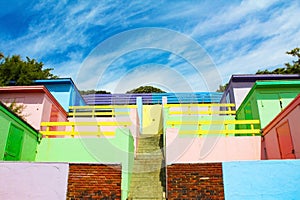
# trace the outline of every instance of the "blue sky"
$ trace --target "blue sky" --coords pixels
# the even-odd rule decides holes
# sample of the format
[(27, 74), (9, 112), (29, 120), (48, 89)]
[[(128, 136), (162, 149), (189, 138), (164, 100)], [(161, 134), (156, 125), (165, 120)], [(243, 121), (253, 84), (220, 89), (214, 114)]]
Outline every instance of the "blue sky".
[(232, 74), (243, 73), (254, 73), (259, 69), (272, 69), (292, 60), (285, 52), (300, 46), (300, 1), (268, 0), (249, 0), (239, 1), (235, 0), (169, 1), (88, 1), (43, 0), (39, 1), (0, 0), (0, 51), (7, 55), (19, 54), (24, 58), (28, 56), (44, 63), (46, 67), (54, 68), (53, 72), (61, 77), (72, 77), (80, 89), (103, 89), (115, 93), (124, 92), (141, 85), (154, 85), (168, 91), (178, 92), (197, 91), (213, 91), (221, 84), (227, 82)]

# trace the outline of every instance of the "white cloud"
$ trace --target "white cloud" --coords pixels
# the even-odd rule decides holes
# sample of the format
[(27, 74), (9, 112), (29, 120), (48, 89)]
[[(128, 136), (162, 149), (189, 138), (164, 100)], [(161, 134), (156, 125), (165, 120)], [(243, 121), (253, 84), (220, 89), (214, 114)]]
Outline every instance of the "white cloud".
[(199, 22), (199, 23), (194, 29), (191, 33), (192, 37), (197, 37), (201, 35), (205, 35), (211, 32), (215, 32), (218, 30), (220, 30), (225, 27), (226, 28), (230, 25), (239, 22), (246, 17), (246, 16), (254, 13), (254, 14), (265, 9), (278, 2), (280, 0), (262, 0), (258, 1), (248, 0), (244, 0), (238, 5), (228, 5), (222, 9), (218, 10), (220, 11), (213, 12), (210, 19), (203, 22), (203, 21)]
[[(125, 91), (141, 84), (143, 80), (147, 83), (153, 83), (171, 85), (182, 91), (188, 90), (189, 86), (183, 86), (164, 69), (172, 70), (184, 77), (194, 90), (210, 89), (220, 84), (219, 70), (222, 74), (223, 82), (227, 81), (232, 73), (254, 73), (260, 67), (276, 66), (292, 59), (284, 52), (300, 45), (300, 10), (298, 1), (262, 0), (258, 1), (246, 0), (236, 3), (228, 2), (211, 6), (217, 1), (187, 2), (175, 3), (169, 6), (170, 2), (164, 2), (154, 3), (150, 1), (132, 2), (113, 1), (109, 2), (101, 1), (96, 3), (84, 1), (70, 4), (66, 1), (42, 1), (33, 7), (34, 12), (39, 12), (39, 16), (33, 19), (26, 33), (22, 36), (11, 40), (3, 37), (0, 41), (0, 48), (8, 52), (34, 58), (40, 61), (47, 59), (46, 66), (55, 67), (55, 73), (71, 77), (78, 82), (80, 88), (85, 88), (89, 89), (95, 87), (102, 76), (102, 83), (111, 89), (118, 87)], [(129, 72), (124, 54), (143, 48), (151, 48), (172, 52), (171, 56), (164, 59), (168, 61), (162, 70), (159, 62), (147, 66), (152, 70), (146, 70), (145, 66)], [(158, 35), (150, 31), (145, 34), (132, 35), (125, 38), (115, 37), (116, 41), (105, 42), (113, 34), (131, 27), (153, 26), (153, 24), (164, 27), (171, 27), (183, 33), (190, 33), (191, 37), (198, 41), (204, 48), (195, 42), (191, 42), (191, 38), (162, 33)], [(93, 48), (95, 37), (106, 44), (100, 45), (83, 61), (83, 56)], [(151, 54), (131, 54), (131, 60), (139, 60)], [(129, 77), (126, 84), (117, 86), (121, 77)], [(99, 32), (89, 32), (90, 28), (96, 26), (101, 28)], [(104, 79), (102, 75), (109, 65), (110, 70), (106, 71)], [(210, 57), (217, 61), (217, 69)], [(54, 60), (57, 54), (61, 60)], [(49, 61), (49, 55), (54, 59)], [(205, 47), (211, 55), (206, 52)]]

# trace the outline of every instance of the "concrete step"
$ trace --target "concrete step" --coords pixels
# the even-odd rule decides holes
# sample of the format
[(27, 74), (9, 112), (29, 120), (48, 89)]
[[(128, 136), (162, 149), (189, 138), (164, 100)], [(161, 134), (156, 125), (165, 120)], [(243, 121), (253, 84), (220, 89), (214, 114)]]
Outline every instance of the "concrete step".
[(151, 160), (155, 161), (159, 161), (160, 160), (161, 161), (163, 157), (162, 155), (158, 156), (160, 155), (140, 155), (136, 157), (136, 160), (147, 160), (151, 161)]
[(131, 191), (131, 196), (138, 196), (143, 197), (156, 196), (161, 195), (161, 197), (163, 193), (163, 189), (162, 186), (152, 186), (141, 185), (137, 186), (134, 186), (131, 188), (135, 190), (132, 193)]
[(151, 160), (147, 159), (144, 160), (140, 159), (135, 159), (134, 162), (134, 164), (138, 165), (142, 164), (149, 165), (149, 164), (154, 165), (161, 165), (162, 163), (162, 159), (155, 159)]
[(157, 151), (155, 152), (137, 152), (136, 156), (137, 154), (137, 156), (142, 155), (162, 155), (162, 152), (161, 151)]
[(139, 177), (141, 178), (136, 178), (132, 179), (132, 184), (133, 182), (132, 186), (134, 186), (138, 184), (145, 185), (151, 185), (156, 186), (154, 185), (161, 186), (162, 186), (162, 184), (159, 177), (145, 178), (143, 178)]
[(155, 180), (159, 180), (160, 173), (160, 169), (155, 171), (139, 172), (133, 172), (132, 175), (132, 179), (146, 179), (147, 181), (147, 177), (149, 181), (155, 179), (153, 178), (158, 178)]
[(142, 148), (138, 148), (137, 151), (137, 153), (162, 153), (162, 149), (150, 149)]
[(145, 135), (141, 137), (140, 136), (139, 140), (137, 152), (134, 162), (129, 192), (129, 199), (163, 199), (164, 196), (162, 184), (160, 180), (160, 174), (163, 163), (162, 164), (163, 158), (163, 153), (160, 147), (160, 135), (151, 136)]

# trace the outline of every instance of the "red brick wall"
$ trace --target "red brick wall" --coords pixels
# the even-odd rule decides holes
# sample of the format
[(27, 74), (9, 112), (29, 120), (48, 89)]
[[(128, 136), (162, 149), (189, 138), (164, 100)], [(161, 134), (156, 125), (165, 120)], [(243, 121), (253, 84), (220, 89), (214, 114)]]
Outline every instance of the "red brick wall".
[(90, 164), (70, 164), (69, 171), (68, 185), (67, 198), (68, 200), (91, 199), (121, 199), (121, 166), (119, 165)]
[(222, 163), (206, 163), (204, 164), (175, 164), (167, 166), (167, 183), (168, 199), (190, 199), (213, 200), (217, 200), (224, 199), (224, 192), (222, 172)]

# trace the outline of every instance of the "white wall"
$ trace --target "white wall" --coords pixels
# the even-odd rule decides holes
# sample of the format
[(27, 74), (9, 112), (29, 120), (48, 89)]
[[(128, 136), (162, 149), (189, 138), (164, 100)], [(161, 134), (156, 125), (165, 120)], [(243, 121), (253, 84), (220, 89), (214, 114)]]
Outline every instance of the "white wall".
[(233, 88), (234, 98), (235, 98), (236, 110), (237, 110), (245, 98), (249, 92), (251, 88)]
[(68, 180), (69, 164), (65, 163), (39, 163), (17, 162), (0, 162), (0, 199), (11, 200), (65, 200), (66, 198)]

